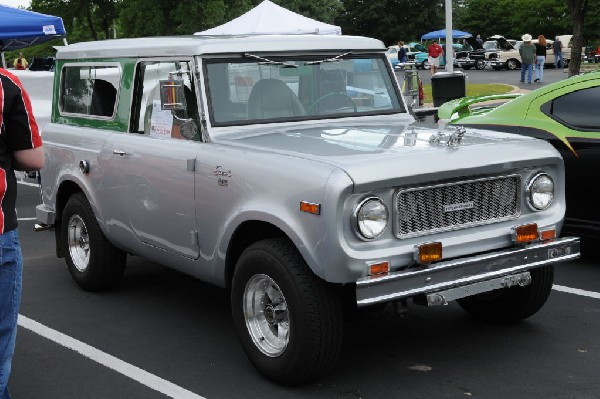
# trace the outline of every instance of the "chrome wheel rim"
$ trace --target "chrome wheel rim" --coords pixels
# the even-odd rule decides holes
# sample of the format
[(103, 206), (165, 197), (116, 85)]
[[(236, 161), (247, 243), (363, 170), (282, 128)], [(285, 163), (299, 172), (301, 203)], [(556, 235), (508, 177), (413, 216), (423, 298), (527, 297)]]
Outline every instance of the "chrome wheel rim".
[(283, 294), (277, 284), (267, 275), (262, 274), (253, 276), (246, 285), (243, 297), (243, 303), (246, 326), (250, 336), (257, 348), (264, 354), (270, 357), (276, 357), (281, 355), (285, 350), (289, 342), (290, 327), (287, 303)]
[(68, 235), (67, 239), (68, 249), (72, 261), (77, 270), (81, 272), (85, 272), (89, 266), (90, 254), (89, 236), (86, 225), (79, 215), (74, 215), (69, 219), (68, 226)]

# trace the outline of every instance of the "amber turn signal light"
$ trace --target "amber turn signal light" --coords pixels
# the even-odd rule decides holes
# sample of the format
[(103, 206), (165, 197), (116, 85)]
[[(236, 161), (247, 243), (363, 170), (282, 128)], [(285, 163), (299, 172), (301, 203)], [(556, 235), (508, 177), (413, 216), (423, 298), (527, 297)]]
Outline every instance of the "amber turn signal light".
[(369, 264), (368, 268), (369, 268), (368, 272), (370, 276), (379, 276), (384, 275), (389, 273), (389, 263), (388, 261), (385, 261), (381, 262)]
[(539, 237), (537, 224), (533, 223), (533, 224), (522, 225), (514, 228), (513, 238), (514, 242), (519, 243), (526, 243), (536, 241)]
[(553, 227), (548, 229), (542, 230), (539, 233), (539, 237), (541, 241), (545, 241), (552, 240), (556, 238), (556, 229)]
[(416, 260), (421, 264), (425, 264), (433, 262), (442, 259), (442, 242), (433, 242), (431, 243), (423, 244), (418, 246), (416, 250)]
[(300, 201), (300, 211), (309, 213), (317, 215), (320, 215), (320, 204), (317, 204), (304, 201)]

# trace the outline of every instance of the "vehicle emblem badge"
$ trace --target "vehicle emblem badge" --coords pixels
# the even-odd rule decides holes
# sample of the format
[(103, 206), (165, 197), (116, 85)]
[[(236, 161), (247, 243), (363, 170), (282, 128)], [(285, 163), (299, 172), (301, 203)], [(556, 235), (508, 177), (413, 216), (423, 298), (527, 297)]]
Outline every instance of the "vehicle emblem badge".
[(228, 186), (228, 180), (232, 175), (232, 174), (231, 170), (225, 170), (221, 168), (223, 167), (219, 165), (217, 166), (216, 166), (213, 172), (213, 175), (217, 177), (219, 186), (224, 186), (224, 187)]

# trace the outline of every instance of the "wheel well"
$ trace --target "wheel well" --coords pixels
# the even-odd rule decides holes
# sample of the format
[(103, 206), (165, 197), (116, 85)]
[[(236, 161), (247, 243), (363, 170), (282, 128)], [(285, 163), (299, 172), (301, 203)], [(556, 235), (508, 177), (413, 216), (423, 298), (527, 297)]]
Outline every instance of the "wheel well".
[(290, 239), (285, 233), (277, 227), (267, 222), (255, 221), (248, 221), (239, 226), (231, 238), (226, 258), (226, 272), (225, 279), (227, 285), (230, 286), (236, 264), (243, 251), (250, 245), (258, 241), (269, 238), (282, 237)]
[(58, 191), (56, 200), (55, 213), (55, 221), (54, 225), (56, 244), (56, 253), (58, 258), (64, 257), (64, 254), (62, 250), (63, 246), (61, 244), (61, 230), (62, 214), (65, 206), (69, 198), (74, 194), (82, 191), (80, 187), (75, 183), (71, 181), (67, 181), (62, 183)]

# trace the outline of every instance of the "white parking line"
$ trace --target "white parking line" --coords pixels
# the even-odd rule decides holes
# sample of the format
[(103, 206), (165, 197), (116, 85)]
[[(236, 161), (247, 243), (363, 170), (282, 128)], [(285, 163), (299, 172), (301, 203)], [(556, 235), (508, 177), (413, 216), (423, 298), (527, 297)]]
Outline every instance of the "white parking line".
[(568, 287), (559, 285), (553, 285), (553, 289), (562, 292), (569, 293), (577, 295), (584, 296), (597, 299), (600, 299), (600, 293), (573, 288)]
[(20, 184), (35, 187), (39, 187), (39, 184), (37, 183), (33, 183), (20, 180), (17, 180), (17, 183)]
[(50, 328), (36, 321), (19, 314), (18, 321), (18, 325), (29, 330), (60, 345), (75, 351), (88, 358), (123, 375), (128, 377), (154, 390), (176, 399), (205, 399), (198, 395), (135, 366), (125, 362), (117, 358), (60, 332)]

